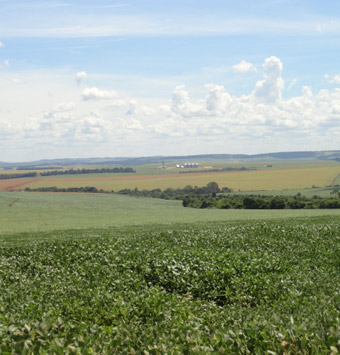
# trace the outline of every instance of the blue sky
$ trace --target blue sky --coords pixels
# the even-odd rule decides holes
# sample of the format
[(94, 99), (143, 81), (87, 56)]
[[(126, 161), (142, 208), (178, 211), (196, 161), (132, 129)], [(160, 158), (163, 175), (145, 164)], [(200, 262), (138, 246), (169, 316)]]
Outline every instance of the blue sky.
[(138, 1), (88, 0), (23, 0), (0, 0), (0, 160), (6, 161), (64, 157), (155, 155), (218, 153), (255, 153), (290, 150), (340, 149), (340, 62), (340, 3), (333, 0), (319, 1), (261, 0), (257, 1), (187, 0), (142, 0)]

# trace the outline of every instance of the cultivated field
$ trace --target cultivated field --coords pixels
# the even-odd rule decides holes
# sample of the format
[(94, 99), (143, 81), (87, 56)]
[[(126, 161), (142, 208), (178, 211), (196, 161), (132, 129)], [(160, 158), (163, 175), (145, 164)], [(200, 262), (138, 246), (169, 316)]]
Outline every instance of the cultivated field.
[[(134, 197), (112, 194), (51, 193), (1, 191), (0, 196), (0, 349), (0, 354), (192, 354), (337, 354), (340, 350), (340, 263), (340, 211), (320, 209), (310, 210), (224, 210), (183, 208), (180, 201)], [(226, 173), (137, 175), (133, 176), (83, 176), (39, 178), (28, 185), (32, 188), (40, 186), (78, 187), (93, 186), (107, 190), (125, 188), (183, 187), (187, 185), (203, 185), (214, 180), (220, 185), (245, 190), (267, 190), (267, 194), (295, 194), (302, 191), (308, 196), (315, 194), (326, 196), (333, 188), (322, 187), (338, 182), (339, 166), (305, 166)], [(23, 188), (28, 181), (17, 179), (0, 181), (6, 189)], [(296, 190), (278, 190), (284, 187)]]
[(161, 175), (105, 176), (101, 175), (79, 175), (71, 177), (66, 176), (58, 177), (39, 178), (35, 181), (17, 186), (16, 189), (23, 189), (26, 187), (34, 188), (55, 186), (61, 188), (73, 187), (94, 186), (100, 189), (118, 191), (125, 188), (151, 189), (158, 188), (165, 189), (169, 187), (178, 188), (188, 185), (197, 186), (202, 186), (212, 181), (216, 182), (221, 186), (231, 187), (234, 191), (297, 189), (315, 186), (322, 187), (332, 184), (335, 178), (340, 172), (340, 166), (328, 166), (326, 167), (311, 167), (295, 168), (273, 169), (216, 173), (165, 174)]
[(267, 219), (284, 219), (294, 217), (314, 217), (332, 215), (340, 215), (339, 210), (223, 210), (182, 208), (181, 201), (169, 201), (150, 198), (136, 198), (128, 196), (99, 194), (63, 193), (0, 192), (0, 234), (35, 231), (44, 231), (74, 229), (119, 227), (123, 226), (164, 225), (174, 226), (180, 223), (202, 224), (215, 221), (237, 221)]
[(339, 218), (228, 223), (197, 225), (160, 226), (125, 228), (98, 231), (93, 230), (16, 234), (2, 238), (0, 253), (0, 354), (51, 354), (219, 354), (336, 354), (339, 350), (340, 327), (339, 260), (340, 251)]
[(0, 191), (8, 191), (12, 190), (19, 189), (23, 186), (24, 186), (32, 182), (37, 181), (37, 179), (35, 178), (21, 178), (19, 179), (1, 179), (0, 182)]

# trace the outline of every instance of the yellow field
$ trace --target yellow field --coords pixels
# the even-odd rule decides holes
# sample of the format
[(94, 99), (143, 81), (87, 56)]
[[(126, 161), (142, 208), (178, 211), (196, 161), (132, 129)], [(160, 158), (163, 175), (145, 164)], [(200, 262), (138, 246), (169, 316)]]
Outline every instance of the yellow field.
[(323, 187), (331, 184), (333, 180), (340, 172), (340, 166), (332, 166), (328, 167), (311, 167), (249, 171), (218, 173), (169, 174), (165, 175), (123, 176), (116, 176), (104, 177), (100, 175), (87, 177), (83, 175), (76, 178), (74, 177), (38, 178), (34, 181), (16, 188), (17, 189), (45, 187), (56, 186), (60, 188), (90, 186), (94, 186), (99, 189), (119, 191), (124, 188), (152, 189), (157, 188), (165, 189), (169, 187), (178, 188), (188, 185), (197, 186), (201, 186), (205, 185), (209, 182), (214, 181), (218, 183), (220, 187), (225, 186), (237, 191), (295, 189), (316, 186)]

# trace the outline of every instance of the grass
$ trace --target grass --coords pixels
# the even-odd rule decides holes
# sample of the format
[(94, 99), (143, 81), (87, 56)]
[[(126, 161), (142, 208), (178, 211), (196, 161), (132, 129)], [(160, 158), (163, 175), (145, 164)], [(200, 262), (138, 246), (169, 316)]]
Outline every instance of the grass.
[(235, 191), (266, 190), (298, 189), (316, 186), (324, 187), (331, 184), (334, 178), (340, 173), (340, 166), (330, 166), (316, 167), (312, 167), (276, 169), (220, 173), (167, 174), (159, 175), (107, 176), (98, 175), (96, 176), (89, 176), (81, 175), (73, 177), (57, 177), (40, 178), (37, 180), (17, 188), (22, 190), (26, 187), (34, 188), (56, 186), (60, 188), (90, 186), (94, 186), (100, 189), (117, 191), (126, 188), (152, 189), (157, 188), (165, 189), (169, 187), (178, 188), (188, 185), (205, 186), (208, 182), (215, 181), (221, 186), (227, 186)]
[(43, 231), (92, 228), (103, 228), (125, 226), (160, 225), (168, 225), (173, 226), (179, 223), (191, 223), (202, 224), (214, 221), (238, 221), (266, 219), (283, 219), (295, 217), (313, 217), (331, 215), (339, 215), (339, 210), (228, 210), (194, 209), (182, 207), (181, 201), (170, 201), (148, 198), (138, 198), (127, 196), (99, 194), (77, 194), (47, 193), (0, 192), (0, 234), (34, 231)]
[(333, 187), (329, 186), (327, 187), (319, 187), (300, 189), (295, 189), (273, 190), (268, 190), (248, 191), (238, 192), (235, 194), (247, 195), (252, 194), (256, 195), (273, 196), (294, 196), (299, 193), (304, 196), (310, 198), (314, 196), (315, 195), (322, 197), (330, 197), (334, 196), (330, 193), (336, 189), (338, 189), (337, 187)]

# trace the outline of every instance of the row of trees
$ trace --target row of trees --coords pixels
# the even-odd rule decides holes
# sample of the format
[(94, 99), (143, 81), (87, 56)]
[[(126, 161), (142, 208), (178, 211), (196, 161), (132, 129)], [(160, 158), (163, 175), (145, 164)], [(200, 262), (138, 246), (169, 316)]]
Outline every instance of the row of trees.
[(274, 196), (250, 196), (236, 195), (224, 196), (220, 195), (215, 197), (206, 195), (207, 196), (187, 196), (183, 198), (183, 206), (186, 207), (198, 208), (237, 209), (329, 209), (340, 208), (340, 198), (323, 198), (316, 196), (312, 198), (302, 197), (296, 196), (292, 197)]
[[(232, 190), (226, 187), (220, 188), (216, 182), (209, 182), (206, 186), (200, 187), (193, 187), (189, 185), (181, 189), (168, 188), (164, 190), (158, 189), (149, 190), (127, 189), (119, 190), (118, 194), (140, 197), (150, 197), (171, 200), (181, 200), (184, 207), (198, 208), (235, 209), (329, 209), (340, 208), (340, 195), (339, 190), (335, 190), (331, 193), (336, 197), (322, 198), (316, 195), (311, 198), (304, 197), (300, 194), (293, 196), (271, 196), (249, 195), (241, 195), (231, 194)], [(58, 192), (75, 192), (98, 193), (114, 193), (114, 191), (105, 191), (92, 186), (82, 187), (60, 188), (54, 186), (34, 189), (26, 188), (25, 191)]]
[(41, 176), (62, 175), (84, 174), (108, 173), (134, 173), (136, 172), (133, 168), (129, 167), (116, 167), (112, 168), (97, 168), (91, 169), (83, 168), (73, 169), (73, 168), (66, 170), (57, 170), (41, 172), (40, 174)]
[(198, 208), (237, 209), (297, 209), (340, 208), (340, 197), (339, 192), (333, 192), (334, 198), (323, 198), (316, 196), (309, 198), (301, 196), (301, 194), (291, 197), (273, 196), (243, 195), (238, 195), (230, 194), (233, 190), (226, 187), (220, 188), (216, 182), (209, 182), (206, 186), (200, 187), (193, 187), (189, 185), (181, 189), (168, 188), (164, 190), (158, 189), (149, 190), (129, 189), (124, 189), (117, 192), (121, 194), (142, 197), (150, 197), (170, 200), (172, 199), (181, 200), (184, 207)]
[(0, 179), (11, 179), (22, 178), (33, 177), (37, 176), (37, 173), (35, 172), (29, 172), (27, 173), (20, 173), (4, 174), (0, 174)]
[(168, 188), (164, 190), (159, 189), (147, 190), (139, 190), (138, 188), (132, 189), (125, 189), (118, 191), (118, 194), (128, 195), (142, 197), (149, 197), (165, 199), (170, 200), (172, 199), (181, 200), (185, 197), (190, 196), (194, 197), (197, 196), (204, 196), (206, 195), (211, 196), (215, 196), (219, 193), (229, 193), (233, 191), (230, 188), (224, 187), (221, 190), (216, 182), (209, 182), (206, 186), (200, 187), (188, 185), (183, 188)]
[(100, 190), (95, 187), (91, 186), (80, 187), (60, 188), (55, 187), (57, 186), (54, 186), (50, 187), (42, 187), (34, 189), (27, 187), (25, 189), (26, 192), (36, 192), (34, 191), (41, 192), (74, 192), (93, 193), (105, 193), (105, 191), (101, 189), (102, 190)]
[(25, 173), (18, 173), (0, 174), (0, 179), (14, 179), (18, 178), (37, 177), (38, 175), (43, 176), (65, 175), (84, 174), (91, 174), (114, 173), (137, 173), (134, 169), (130, 167), (115, 167), (113, 168), (99, 168), (91, 169), (83, 168), (73, 169), (73, 168), (66, 170), (57, 170), (45, 171), (38, 173), (34, 171)]

